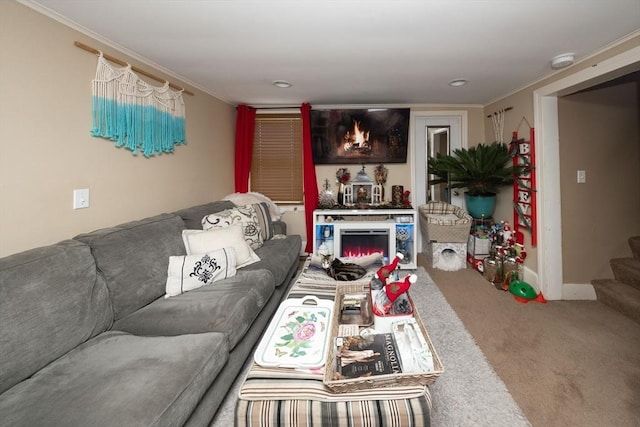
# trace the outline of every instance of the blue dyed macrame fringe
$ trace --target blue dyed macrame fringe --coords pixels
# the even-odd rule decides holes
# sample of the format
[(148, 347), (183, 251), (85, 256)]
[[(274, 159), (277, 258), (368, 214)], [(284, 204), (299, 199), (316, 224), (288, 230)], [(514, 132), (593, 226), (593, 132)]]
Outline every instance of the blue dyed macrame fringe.
[(107, 138), (115, 142), (116, 147), (126, 147), (136, 156), (139, 149), (146, 158), (157, 154), (174, 152), (175, 145), (186, 144), (185, 131), (184, 105), (181, 92), (170, 91), (167, 84), (161, 88), (154, 87), (139, 79), (129, 68), (115, 68), (100, 56), (94, 84), (94, 92), (92, 101), (93, 123), (91, 132), (93, 136)]

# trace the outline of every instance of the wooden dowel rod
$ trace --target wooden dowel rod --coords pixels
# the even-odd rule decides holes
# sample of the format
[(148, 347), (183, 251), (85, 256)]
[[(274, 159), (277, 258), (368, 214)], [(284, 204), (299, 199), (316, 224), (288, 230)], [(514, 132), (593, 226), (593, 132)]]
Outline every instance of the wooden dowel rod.
[[(513, 109), (513, 107), (508, 107), (503, 110), (505, 112)], [(496, 111), (495, 113), (488, 115), (487, 118), (491, 118), (492, 116), (493, 115), (498, 113)]]
[[(135, 66), (131, 66), (131, 69), (135, 72), (157, 81), (164, 83), (166, 80), (154, 75)], [(73, 44), (77, 47), (94, 54), (99, 56), (100, 51), (94, 48), (77, 41)], [(126, 62), (121, 60), (107, 54), (103, 53), (103, 57), (108, 60), (119, 65), (124, 66), (130, 65)], [(176, 85), (170, 82), (168, 86), (174, 89), (183, 91), (186, 94), (194, 96), (194, 93), (188, 90)]]

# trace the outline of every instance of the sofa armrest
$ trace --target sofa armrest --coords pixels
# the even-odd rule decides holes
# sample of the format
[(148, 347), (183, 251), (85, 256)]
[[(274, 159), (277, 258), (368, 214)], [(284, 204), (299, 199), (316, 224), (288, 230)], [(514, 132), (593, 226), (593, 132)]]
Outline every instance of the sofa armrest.
[(274, 230), (274, 234), (278, 235), (279, 234), (286, 235), (287, 233), (287, 227), (285, 222), (281, 220), (274, 220), (273, 223)]

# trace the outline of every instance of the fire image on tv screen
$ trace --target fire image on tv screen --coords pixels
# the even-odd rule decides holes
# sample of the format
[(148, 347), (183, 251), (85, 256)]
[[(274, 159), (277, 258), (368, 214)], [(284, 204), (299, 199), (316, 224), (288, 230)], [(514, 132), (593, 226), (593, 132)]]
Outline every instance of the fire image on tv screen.
[(397, 109), (341, 109), (311, 110), (311, 125), (313, 156), (315, 164), (346, 164), (381, 163), (406, 163), (407, 157), (410, 114), (410, 109)]

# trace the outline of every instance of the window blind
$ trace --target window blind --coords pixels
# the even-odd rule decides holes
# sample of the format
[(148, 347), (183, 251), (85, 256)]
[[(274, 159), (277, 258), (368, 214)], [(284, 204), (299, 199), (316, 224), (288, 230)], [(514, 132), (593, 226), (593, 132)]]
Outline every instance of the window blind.
[(302, 149), (302, 126), (300, 114), (258, 114), (256, 117), (251, 174), (250, 182), (251, 190), (265, 195), (275, 202), (283, 204), (303, 204)]

